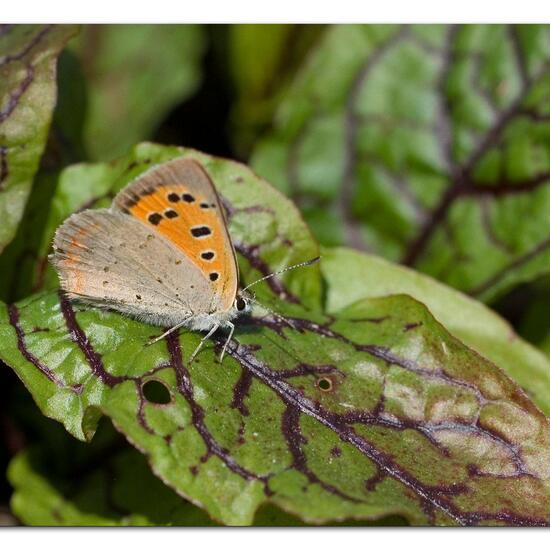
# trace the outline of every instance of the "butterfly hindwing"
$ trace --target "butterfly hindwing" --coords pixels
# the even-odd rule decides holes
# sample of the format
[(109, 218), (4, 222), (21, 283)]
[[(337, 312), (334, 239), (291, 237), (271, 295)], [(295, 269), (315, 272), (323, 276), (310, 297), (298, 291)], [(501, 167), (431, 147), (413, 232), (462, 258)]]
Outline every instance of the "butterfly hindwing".
[(234, 301), (238, 285), (238, 271), (234, 250), (227, 229), (222, 205), (211, 180), (200, 164), (194, 160), (179, 158), (153, 168), (143, 174), (125, 188), (115, 197), (113, 208), (140, 221), (148, 230), (156, 233), (168, 240), (185, 255), (188, 259), (205, 277), (209, 281), (214, 298), (214, 308), (221, 311), (229, 309)]

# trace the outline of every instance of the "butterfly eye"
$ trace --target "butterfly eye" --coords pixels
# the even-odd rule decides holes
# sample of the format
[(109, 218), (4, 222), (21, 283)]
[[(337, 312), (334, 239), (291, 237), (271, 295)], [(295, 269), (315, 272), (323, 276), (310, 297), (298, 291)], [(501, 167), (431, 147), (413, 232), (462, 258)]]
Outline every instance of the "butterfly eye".
[(246, 309), (246, 304), (245, 300), (241, 297), (237, 297), (236, 301), (235, 302), (235, 306), (237, 310), (238, 311), (242, 311)]

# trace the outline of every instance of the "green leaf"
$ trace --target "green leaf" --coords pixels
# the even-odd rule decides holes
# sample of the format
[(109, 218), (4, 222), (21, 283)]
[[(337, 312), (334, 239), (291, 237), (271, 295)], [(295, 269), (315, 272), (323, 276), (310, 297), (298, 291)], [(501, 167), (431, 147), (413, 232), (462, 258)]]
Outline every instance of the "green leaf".
[[(217, 525), (203, 511), (181, 498), (152, 474), (144, 457), (134, 450), (124, 449), (101, 458), (100, 465), (92, 467), (84, 462), (68, 471), (64, 476), (53, 475), (47, 469), (51, 456), (38, 447), (19, 453), (11, 462), (8, 471), (8, 478), (15, 490), (10, 503), (12, 510), (25, 525), (40, 526), (205, 526)], [(254, 526), (292, 526), (305, 524), (295, 517), (285, 513), (273, 506), (263, 506), (255, 515)], [(376, 525), (403, 525), (403, 519), (390, 516)], [(348, 521), (337, 525), (368, 525), (368, 523)]]
[(213, 524), (206, 514), (181, 498), (151, 474), (145, 458), (135, 451), (128, 449), (120, 451), (105, 459), (100, 467), (85, 470), (74, 468), (72, 477), (58, 478), (44, 473), (48, 457), (39, 447), (19, 454), (11, 463), (8, 472), (8, 477), (15, 490), (11, 503), (12, 510), (24, 524), (42, 526), (112, 526), (129, 525), (134, 526), (171, 525), (192, 526)]
[[(241, 318), (222, 366), (215, 359), (227, 336), (219, 333), (189, 366), (187, 360), (202, 336), (194, 332), (175, 333), (149, 347), (145, 344), (161, 330), (115, 314), (73, 305), (55, 291), (37, 294), (0, 310), (0, 358), (14, 369), (45, 414), (62, 422), (75, 437), (90, 439), (102, 414), (108, 417), (129, 442), (146, 455), (154, 473), (177, 492), (206, 510), (213, 519), (226, 524), (251, 525), (258, 508), (269, 503), (310, 523), (399, 515), (414, 524), (498, 524), (527, 525), (550, 524), (548, 455), (550, 422), (504, 372), (452, 336), (421, 303), (405, 295), (366, 299), (334, 312), (323, 312), (318, 265), (258, 284), (257, 299), (284, 314), (290, 324), (258, 310), (252, 318)], [(228, 210), (231, 236), (237, 248), (244, 283), (285, 264), (316, 256), (316, 245), (292, 204), (242, 165), (187, 150), (144, 144), (112, 165), (79, 165), (63, 171), (56, 204), (67, 210), (93, 197), (111, 193), (152, 164), (183, 154), (199, 158), (217, 184)]]
[(69, 38), (76, 33), (77, 27), (70, 25), (5, 25), (0, 28), (0, 217), (0, 253), (13, 238), (21, 218), (46, 141), (56, 99), (56, 67), (57, 57)]
[(520, 283), (530, 281), (550, 271), (550, 158), (549, 151), (550, 26), (407, 26), (347, 25), (329, 29), (285, 96), (274, 118), (274, 130), (256, 147), (251, 165), (297, 201), (323, 244), (348, 244), (414, 267), (487, 302)]
[(20, 386), (6, 398), (12, 420), (33, 444), (12, 458), (7, 471), (7, 477), (13, 488), (11, 510), (24, 525), (212, 525), (212, 520), (202, 511), (177, 495), (152, 474), (144, 457), (130, 447), (107, 419), (100, 421), (96, 435), (90, 443), (81, 442), (70, 436), (60, 424), (44, 417), (34, 404), (25, 389)]
[(204, 30), (195, 25), (87, 25), (73, 48), (82, 65), (86, 78), (88, 103), (84, 123), (84, 146), (90, 159), (107, 160), (126, 153), (135, 142), (152, 137), (152, 133), (170, 110), (193, 94), (200, 83), (200, 63), (205, 47)]
[[(207, 509), (214, 518), (227, 524), (251, 524), (257, 507), (268, 500), (310, 522), (399, 514), (416, 524), (548, 524), (547, 452), (550, 432), (547, 420), (502, 372), (450, 336), (419, 303), (403, 296), (368, 301), (335, 319), (293, 317), (296, 329), (287, 328), (272, 319), (258, 319), (250, 326), (242, 325), (221, 368), (209, 346), (189, 368), (184, 362), (198, 342), (198, 334), (187, 334), (148, 347), (143, 344), (159, 330), (112, 314), (75, 310), (55, 294), (46, 294), (12, 307), (1, 317), (2, 358), (13, 366), (45, 413), (63, 421), (68, 429), (90, 434), (101, 410), (130, 441), (149, 457), (153, 470), (178, 492)], [(147, 401), (143, 387), (153, 379), (163, 384), (170, 401), (163, 405)]]
[(281, 96), (312, 45), (322, 33), (323, 27), (319, 25), (261, 24), (237, 24), (228, 26), (228, 49), (229, 67), (236, 97), (232, 110), (231, 117), (233, 132), (233, 142), (241, 155), (248, 155), (255, 141), (270, 125), (274, 111)]
[[(109, 422), (101, 422), (91, 443), (83, 443), (74, 439), (57, 423), (43, 417), (33, 405), (26, 402), (31, 397), (17, 392), (11, 397), (19, 424), (22, 420), (27, 433), (33, 433), (33, 447), (22, 451), (11, 460), (7, 474), (14, 491), (11, 501), (11, 510), (21, 522), (27, 525), (73, 526), (78, 525), (164, 525), (209, 526), (214, 524), (213, 520), (204, 512), (179, 496), (153, 475), (144, 457), (127, 445)], [(257, 510), (254, 520), (254, 526), (305, 525), (299, 519), (269, 504)], [(404, 525), (403, 518), (390, 516), (377, 521), (375, 525)], [(336, 523), (340, 525), (372, 525), (369, 521), (351, 521)]]
[(49, 249), (50, 243), (44, 239), (51, 239), (51, 234), (45, 236), (44, 232), (50, 215), (50, 206), (59, 176), (59, 172), (39, 172), (35, 177), (33, 188), (26, 205), (23, 217), (13, 239), (0, 256), (0, 299), (6, 301), (15, 301), (40, 289), (46, 275), (47, 259), (45, 255)]
[(399, 293), (408, 294), (426, 305), (434, 316), (455, 336), (467, 345), (505, 370), (510, 377), (519, 383), (545, 414), (550, 415), (550, 359), (518, 336), (507, 322), (483, 304), (422, 274), (405, 267), (393, 264), (381, 258), (344, 248), (326, 249), (322, 251), (322, 273), (327, 285), (326, 309), (328, 313), (335, 314), (350, 307), (365, 298), (381, 297)]

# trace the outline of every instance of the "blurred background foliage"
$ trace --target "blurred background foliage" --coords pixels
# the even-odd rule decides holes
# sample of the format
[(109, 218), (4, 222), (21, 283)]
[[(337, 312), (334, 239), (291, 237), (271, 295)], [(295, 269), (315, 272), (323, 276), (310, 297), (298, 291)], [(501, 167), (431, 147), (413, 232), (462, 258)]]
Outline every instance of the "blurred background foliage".
[[(42, 241), (58, 172), (75, 162), (111, 160), (127, 152), (134, 143), (146, 140), (189, 147), (248, 163), (260, 174), (295, 199), (319, 240), (326, 245), (346, 244), (416, 268), (487, 303), (509, 321), (520, 335), (550, 355), (550, 127), (550, 29), (546, 26), (334, 26), (290, 25), (140, 25), (82, 26), (57, 59), (58, 97), (46, 146), (21, 225), (0, 258), (0, 300), (13, 301), (44, 287), (48, 242)], [(132, 488), (121, 478), (117, 487), (106, 488), (99, 472), (88, 472), (85, 465), (70, 465), (85, 473), (86, 484), (72, 488), (60, 449), (79, 445), (38, 413), (8, 368), (1, 368), (0, 382), (13, 396), (0, 402), (2, 470), (21, 448), (35, 445), (10, 466), (10, 481), (15, 487), (25, 478), (48, 486), (43, 497), (57, 501), (58, 519), (36, 517), (22, 490), (15, 505), (21, 519), (54, 523), (86, 523), (99, 508), (104, 523), (154, 524), (156, 513), (127, 492)], [(145, 466), (128, 458), (129, 448), (107, 427), (105, 438), (94, 443), (93, 453), (109, 453), (105, 468), (115, 471), (130, 460), (137, 470)], [(17, 522), (8, 510), (12, 486), (3, 478), (0, 484), (0, 523)], [(61, 494), (97, 503), (90, 516), (80, 517)], [(50, 482), (29, 465), (46, 454), (51, 465)], [(171, 515), (169, 500), (161, 516), (179, 524), (187, 520)], [(150, 475), (151, 491), (172, 493)], [(124, 504), (130, 498), (132, 510), (144, 508), (143, 514), (125, 515)], [(278, 519), (265, 512), (264, 523), (291, 522), (289, 518)]]

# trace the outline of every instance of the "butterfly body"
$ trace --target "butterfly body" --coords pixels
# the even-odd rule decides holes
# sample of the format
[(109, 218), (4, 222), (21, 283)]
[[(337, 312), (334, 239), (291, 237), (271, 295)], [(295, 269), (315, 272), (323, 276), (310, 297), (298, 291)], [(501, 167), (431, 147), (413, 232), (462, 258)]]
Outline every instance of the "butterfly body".
[(69, 298), (98, 307), (117, 311), (148, 323), (172, 329), (179, 326), (198, 331), (210, 330), (209, 335), (219, 327), (234, 328), (232, 320), (248, 309), (248, 301), (239, 292), (238, 269), (234, 249), (228, 233), (222, 204), (209, 177), (198, 162), (180, 158), (151, 169), (128, 185), (116, 196), (110, 209), (88, 210), (71, 215), (56, 232), (51, 260), (59, 274), (62, 288)]

